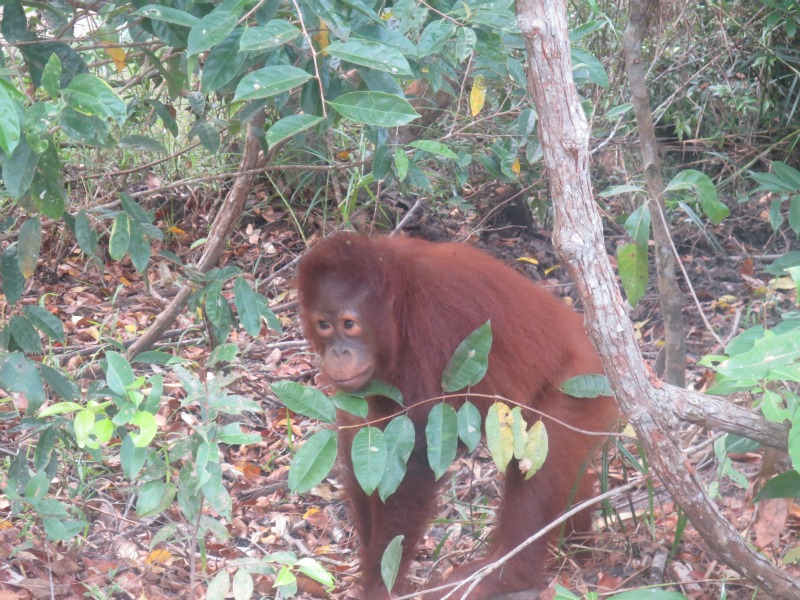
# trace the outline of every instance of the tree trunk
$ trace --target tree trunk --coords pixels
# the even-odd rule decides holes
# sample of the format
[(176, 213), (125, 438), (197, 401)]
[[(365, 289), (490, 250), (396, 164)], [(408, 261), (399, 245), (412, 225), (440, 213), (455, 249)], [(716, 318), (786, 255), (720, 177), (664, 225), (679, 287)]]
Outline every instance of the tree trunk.
[(528, 53), (528, 86), (539, 115), (539, 130), (555, 211), (554, 245), (574, 280), (585, 307), (587, 328), (601, 355), (605, 369), (620, 406), (635, 430), (653, 469), (713, 552), (723, 561), (759, 584), (774, 598), (800, 598), (800, 584), (750, 549), (739, 533), (721, 514), (714, 503), (709, 500), (689, 465), (676, 438), (684, 402), (691, 398), (697, 410), (696, 395), (658, 380), (646, 369), (622, 301), (604, 245), (600, 219), (594, 204), (589, 173), (588, 127), (573, 81), (566, 25), (566, 0), (517, 0), (518, 19)]

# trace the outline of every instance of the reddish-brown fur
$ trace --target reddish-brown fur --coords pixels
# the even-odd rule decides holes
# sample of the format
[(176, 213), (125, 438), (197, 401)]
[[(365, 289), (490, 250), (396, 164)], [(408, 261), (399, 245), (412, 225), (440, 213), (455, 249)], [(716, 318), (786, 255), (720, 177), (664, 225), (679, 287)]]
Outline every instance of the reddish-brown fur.
[[(307, 337), (316, 351), (325, 352), (325, 341), (316, 333), (312, 315), (321, 304), (359, 313), (375, 363), (373, 377), (387, 381), (401, 390), (417, 431), (417, 442), (401, 487), (383, 503), (376, 493), (367, 498), (353, 475), (350, 448), (355, 429), (340, 430), (340, 459), (344, 466), (344, 480), (359, 541), (364, 599), (370, 600), (389, 597), (380, 577), (380, 561), (387, 544), (398, 534), (405, 535), (398, 585), (403, 590), (404, 574), (436, 506), (438, 486), (427, 460), (424, 433), (427, 415), (434, 403), (424, 401), (442, 394), (441, 376), (456, 347), (469, 333), (490, 319), (493, 334), (488, 373), (472, 391), (479, 394), (494, 394), (530, 406), (582, 430), (606, 431), (617, 414), (612, 398), (576, 399), (557, 392), (558, 385), (576, 374), (603, 373), (599, 359), (584, 332), (580, 317), (556, 298), (504, 264), (469, 246), (458, 244), (435, 244), (407, 238), (369, 238), (348, 232), (318, 243), (301, 262), (299, 273), (301, 315)], [(549, 453), (544, 467), (525, 483), (514, 460), (507, 470), (504, 492), (487, 556), (455, 570), (449, 581), (462, 579), (490, 560), (499, 558), (564, 511), (584, 463), (599, 438), (580, 434), (545, 419), (549, 437)], [(470, 598), (482, 600), (494, 595), (543, 586), (549, 536), (515, 556), (501, 569), (485, 578)], [(370, 397), (369, 421), (402, 411), (393, 400)], [(337, 417), (339, 426), (365, 422), (341, 411)], [(591, 480), (584, 476), (578, 498), (590, 494)], [(485, 413), (492, 401), (473, 397), (471, 401)], [(588, 516), (573, 527), (588, 529)], [(529, 412), (525, 417), (530, 424), (539, 417)], [(457, 408), (464, 398), (450, 402)]]

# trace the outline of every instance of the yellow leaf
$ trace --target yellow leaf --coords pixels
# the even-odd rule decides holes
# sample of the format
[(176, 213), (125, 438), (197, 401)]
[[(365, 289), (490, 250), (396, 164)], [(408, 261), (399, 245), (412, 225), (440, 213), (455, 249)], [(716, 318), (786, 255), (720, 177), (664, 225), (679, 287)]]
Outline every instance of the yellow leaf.
[(543, 465), (548, 453), (549, 445), (548, 435), (544, 423), (540, 420), (533, 424), (527, 434), (527, 439), (522, 457), (519, 463), (519, 468), (524, 474), (524, 479), (527, 480), (535, 474)]
[(547, 276), (558, 268), (559, 268), (559, 265), (557, 264), (553, 266), (546, 269), (545, 271), (545, 275)]
[(329, 46), (330, 42), (330, 34), (329, 29), (327, 25), (324, 21), (320, 21), (319, 31), (316, 37), (316, 41), (318, 42), (319, 46), (322, 51), (323, 56), (327, 56), (327, 53), (325, 49)]
[(171, 564), (173, 560), (173, 556), (168, 550), (164, 549), (155, 549), (149, 554), (145, 560), (146, 564), (152, 564), (157, 563), (165, 565)]
[(115, 65), (120, 72), (126, 67), (126, 60), (127, 56), (125, 51), (118, 47), (106, 47), (106, 52), (113, 60)]
[(131, 334), (135, 334), (137, 330), (137, 328), (135, 324), (125, 324), (124, 327), (125, 331)]
[(470, 95), (470, 105), (471, 115), (474, 117), (481, 111), (485, 103), (486, 95), (486, 89), (483, 76), (478, 75), (474, 78), (473, 85)]
[(509, 407), (503, 403), (495, 402), (489, 409), (485, 422), (487, 447), (499, 471), (504, 472), (513, 455), (514, 444), (513, 433), (513, 426), (514, 418)]
[(315, 514), (319, 512), (319, 508), (315, 507), (313, 507), (309, 509), (303, 514), (303, 519), (307, 519)]
[(539, 263), (537, 259), (529, 257), (521, 257), (517, 258), (517, 262), (522, 262), (534, 265), (538, 265)]
[(517, 158), (512, 165), (511, 170), (517, 175), (519, 175), (521, 170), (520, 163), (519, 159)]
[(178, 235), (184, 235), (185, 231), (180, 228), (175, 226), (172, 226), (168, 228), (168, 232)]

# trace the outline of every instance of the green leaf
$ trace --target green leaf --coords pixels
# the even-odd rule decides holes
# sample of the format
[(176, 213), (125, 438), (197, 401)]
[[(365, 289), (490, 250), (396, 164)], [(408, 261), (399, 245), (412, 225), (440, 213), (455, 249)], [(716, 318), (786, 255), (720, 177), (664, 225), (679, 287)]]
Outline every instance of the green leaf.
[(89, 438), (95, 423), (96, 416), (91, 410), (81, 410), (75, 416), (73, 422), (73, 426), (76, 442), (79, 447), (82, 448), (86, 447), (90, 442)]
[(355, 122), (382, 127), (396, 127), (404, 125), (416, 119), (419, 115), (408, 101), (395, 95), (382, 92), (350, 92), (340, 96), (330, 103), (341, 115)]
[(39, 368), (44, 381), (48, 384), (58, 397), (68, 401), (76, 400), (80, 397), (80, 393), (75, 383), (69, 379), (59, 371), (47, 365), (41, 364)]
[(409, 143), (409, 146), (411, 146), (432, 154), (440, 156), (447, 159), (458, 159), (457, 155), (452, 150), (442, 143), (430, 140), (417, 140)]
[(329, 588), (334, 586), (335, 580), (333, 576), (325, 570), (323, 566), (315, 559), (308, 557), (303, 557), (294, 564), (298, 568), (299, 572)]
[(160, 480), (146, 482), (139, 488), (137, 497), (136, 508), (137, 516), (141, 518), (162, 513), (170, 507), (173, 501), (176, 491), (176, 487), (172, 484), (168, 484)]
[(559, 390), (568, 395), (577, 398), (594, 398), (600, 396), (609, 396), (613, 395), (607, 376), (596, 374), (586, 374), (573, 377), (567, 380), (559, 386)]
[(372, 379), (363, 390), (352, 394), (362, 397), (377, 396), (382, 396), (390, 399), (402, 406), (404, 403), (402, 394), (399, 389), (384, 381)]
[(785, 186), (795, 192), (800, 192), (800, 171), (789, 165), (781, 161), (774, 161), (772, 165), (773, 172), (787, 185)]
[(288, 481), (289, 488), (294, 492), (300, 494), (305, 493), (317, 485), (327, 476), (335, 461), (337, 453), (337, 434), (331, 430), (323, 429), (311, 436), (296, 453), (292, 461), (289, 472)]
[(601, 62), (591, 53), (579, 48), (571, 47), (571, 55), (576, 82), (585, 79), (602, 87), (607, 90), (609, 84), (608, 76)]
[(45, 401), (45, 394), (43, 385), (35, 363), (19, 352), (14, 352), (4, 355), (0, 355), (0, 388), (7, 392), (16, 392), (24, 394), (28, 401), (28, 405), (25, 412), (28, 415), (35, 414)]
[(67, 105), (79, 113), (97, 117), (103, 120), (111, 119), (121, 126), (127, 119), (126, 104), (107, 82), (92, 74), (84, 73), (76, 76), (63, 92), (63, 97)]
[(549, 446), (548, 435), (544, 424), (541, 420), (534, 423), (527, 433), (527, 437), (523, 452), (519, 462), (520, 471), (524, 474), (524, 480), (530, 479), (543, 465), (548, 454)]
[(235, 361), (238, 351), (236, 344), (230, 343), (223, 343), (214, 348), (209, 356), (207, 363), (210, 368), (215, 368), (219, 365), (229, 364)]
[(113, 223), (109, 243), (109, 253), (112, 259), (119, 261), (123, 258), (128, 250), (130, 241), (130, 223), (128, 214), (122, 210), (117, 216)]
[(445, 392), (452, 393), (476, 385), (484, 376), (488, 369), (488, 357), (492, 343), (492, 334), (490, 321), (488, 321), (468, 335), (459, 345), (444, 372), (442, 379), (442, 385)]
[(130, 229), (130, 238), (128, 246), (128, 252), (135, 269), (140, 273), (144, 272), (149, 262), (151, 254), (151, 246), (144, 229), (137, 221), (131, 220), (129, 225)]
[(53, 517), (43, 517), (42, 524), (49, 539), (56, 542), (66, 542), (77, 536), (87, 525), (86, 521), (78, 520), (63, 520)]
[(159, 4), (150, 4), (134, 12), (133, 15), (143, 16), (153, 20), (172, 24), (188, 28), (192, 27), (198, 20), (198, 18), (186, 12), (174, 8), (163, 6)]
[(629, 303), (635, 307), (646, 291), (648, 279), (648, 260), (647, 249), (636, 243), (627, 243), (617, 248), (617, 259), (619, 275)]
[(648, 203), (644, 202), (635, 210), (634, 210), (626, 220), (624, 227), (630, 238), (643, 248), (647, 248), (650, 235), (651, 218)]
[(84, 409), (83, 405), (75, 402), (60, 402), (62, 403), (52, 404), (40, 410), (37, 416), (40, 418), (44, 418), (68, 412), (72, 412), (79, 411)]
[(82, 251), (89, 256), (95, 256), (97, 249), (97, 233), (92, 229), (85, 212), (82, 209), (75, 218), (75, 233), (78, 244)]
[(148, 454), (148, 449), (144, 447), (136, 447), (130, 435), (126, 435), (123, 439), (120, 449), (120, 464), (126, 477), (130, 481), (134, 481), (144, 465)]
[(332, 403), (320, 390), (291, 381), (282, 381), (271, 384), (271, 389), (281, 402), (294, 412), (331, 424), (335, 423), (335, 409)]
[(218, 432), (218, 438), (219, 442), (231, 445), (244, 445), (255, 444), (263, 440), (259, 433), (247, 433), (241, 430), (241, 423), (231, 423), (220, 428)]
[(312, 77), (309, 73), (299, 68), (287, 65), (269, 66), (255, 71), (245, 76), (238, 85), (234, 95), (234, 101), (248, 100), (266, 98), (288, 91), (303, 84)]
[(690, 190), (698, 196), (702, 208), (713, 224), (718, 225), (722, 220), (730, 215), (730, 211), (726, 205), (718, 200), (716, 188), (710, 178), (702, 172), (695, 170), (686, 170), (677, 174), (670, 182), (666, 188), (665, 192), (684, 190)]
[(270, 127), (266, 134), (266, 139), (268, 147), (272, 148), (274, 145), (299, 133), (315, 126), (324, 119), (315, 115), (295, 114), (279, 120)]
[(135, 447), (142, 448), (148, 446), (157, 433), (158, 426), (154, 415), (149, 412), (139, 410), (129, 422), (141, 430), (137, 433), (133, 432), (129, 433)]
[(107, 366), (106, 373), (108, 386), (114, 393), (123, 398), (127, 397), (128, 388), (134, 382), (135, 378), (133, 371), (129, 363), (125, 357), (118, 353), (113, 351), (108, 351), (106, 354)]
[(791, 498), (796, 499), (800, 498), (800, 474), (795, 470), (791, 470), (780, 474), (766, 482), (756, 496), (753, 501), (758, 502), (764, 500), (776, 498)]
[(250, 287), (243, 277), (237, 277), (234, 283), (234, 301), (237, 308), (240, 323), (248, 334), (254, 337), (259, 336), (261, 328), (261, 316), (257, 299), (257, 295)]
[(459, 410), (457, 416), (459, 437), (466, 446), (469, 453), (473, 452), (477, 446), (481, 439), (481, 416), (476, 406), (470, 402), (466, 400)]
[(380, 429), (373, 427), (362, 427), (353, 438), (351, 449), (351, 457), (355, 476), (365, 493), (369, 496), (374, 492), (380, 482), (385, 470), (387, 457), (387, 448), (383, 433)]
[(428, 415), (428, 420), (425, 431), (426, 435), (428, 460), (437, 480), (443, 476), (455, 458), (458, 439), (458, 421), (456, 411), (449, 405), (443, 402), (435, 405)]
[(25, 221), (20, 229), (17, 247), (19, 266), (21, 272), (26, 279), (30, 277), (35, 270), (40, 252), (42, 239), (40, 218), (36, 216)]
[(791, 198), (789, 202), (789, 218), (788, 218), (790, 227), (796, 236), (800, 236), (800, 195)]
[(409, 158), (403, 149), (398, 146), (395, 151), (394, 161), (398, 176), (399, 181), (404, 181), (408, 173), (409, 165)]
[(188, 38), (187, 56), (191, 56), (206, 51), (221, 42), (233, 31), (237, 24), (238, 20), (237, 15), (229, 11), (218, 8), (203, 17), (192, 26)]
[(119, 139), (118, 144), (120, 148), (165, 154), (168, 152), (162, 143), (150, 137), (138, 134), (124, 136)]
[(766, 379), (774, 369), (786, 366), (800, 359), (800, 337), (794, 329), (778, 335), (769, 334), (756, 341), (751, 349), (735, 356), (717, 366), (717, 371), (724, 375), (738, 379)]
[(396, 77), (412, 77), (413, 73), (408, 62), (399, 50), (391, 46), (378, 42), (352, 38), (345, 42), (337, 41), (330, 44), (326, 49), (327, 53), (351, 63), (391, 74)]
[(522, 414), (522, 407), (516, 406), (511, 409), (512, 423), (513, 457), (519, 460), (523, 458), (523, 454), (527, 440), (527, 424)]
[(407, 415), (401, 415), (391, 420), (384, 430), (383, 434), (387, 451), (386, 466), (378, 486), (379, 496), (383, 502), (396, 491), (406, 474), (407, 464), (415, 445), (416, 436), (413, 423)]
[(22, 350), (29, 354), (42, 354), (42, 349), (40, 337), (28, 319), (20, 315), (12, 315), (8, 323), (8, 326), (11, 334), (15, 341)]
[(206, 596), (208, 600), (224, 600), (230, 591), (230, 577), (228, 573), (225, 569), (221, 569), (208, 585)]
[(5, 249), (0, 260), (0, 275), (2, 275), (2, 280), (0, 289), (4, 294), (6, 302), (13, 304), (19, 300), (24, 292), (25, 278), (20, 269), (16, 245), (11, 245)]
[(8, 92), (4, 86), (0, 86), (0, 149), (7, 155), (11, 155), (19, 143), (21, 132), (19, 116), (17, 109), (17, 103)]
[(44, 215), (53, 219), (59, 219), (63, 215), (67, 198), (64, 187), (60, 162), (54, 145), (50, 143), (47, 148), (39, 157), (30, 188), (30, 194), (35, 205)]
[(232, 582), (232, 589), (234, 600), (248, 600), (252, 598), (254, 590), (254, 581), (252, 576), (246, 568), (239, 568), (234, 574)]
[(687, 600), (686, 596), (678, 592), (669, 591), (660, 589), (638, 589), (636, 590), (620, 593), (608, 598), (607, 600)]
[(474, 51), (477, 41), (477, 37), (475, 31), (468, 27), (459, 27), (457, 31), (457, 37), (455, 50), (457, 59), (462, 62), (468, 58)]
[(387, 589), (391, 591), (395, 583), (399, 570), (402, 558), (402, 542), (405, 535), (396, 535), (389, 543), (383, 553), (381, 560), (381, 568), (380, 566), (382, 580)]
[(245, 52), (264, 53), (296, 39), (301, 34), (300, 30), (287, 21), (282, 19), (274, 19), (269, 21), (262, 27), (251, 27), (244, 30), (240, 42), (240, 51)]
[(499, 471), (504, 473), (513, 455), (513, 433), (512, 429), (513, 417), (508, 406), (499, 402), (494, 402), (488, 411), (485, 423), (487, 447)]
[(57, 53), (52, 53), (48, 59), (42, 74), (41, 86), (48, 94), (53, 99), (58, 99), (60, 95), (61, 83), (62, 65)]
[(419, 59), (439, 52), (444, 46), (456, 30), (456, 25), (449, 20), (441, 19), (429, 23), (422, 32), (417, 47), (417, 55)]
[(29, 189), (36, 171), (36, 167), (40, 154), (34, 151), (24, 138), (23, 138), (10, 156), (6, 156), (2, 163), (2, 177), (4, 185), (8, 193), (13, 199), (20, 200)]
[(368, 402), (365, 398), (348, 393), (339, 390), (329, 398), (337, 409), (341, 410), (362, 418), (366, 418), (368, 414), (369, 408)]
[(215, 46), (207, 56), (203, 65), (201, 84), (203, 90), (207, 93), (219, 90), (238, 77), (248, 58), (247, 53), (239, 52), (239, 45), (243, 30), (238, 28), (233, 31), (221, 42)]

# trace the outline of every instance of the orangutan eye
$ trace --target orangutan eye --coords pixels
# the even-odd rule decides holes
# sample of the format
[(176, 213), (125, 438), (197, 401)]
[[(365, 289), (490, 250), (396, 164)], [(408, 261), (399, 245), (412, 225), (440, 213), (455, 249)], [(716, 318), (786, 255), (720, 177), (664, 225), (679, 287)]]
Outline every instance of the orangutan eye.
[(331, 328), (331, 326), (327, 321), (323, 320), (319, 320), (317, 324), (318, 328), (323, 331), (327, 330)]
[(343, 323), (343, 325), (346, 330), (350, 330), (354, 328), (356, 324), (355, 323), (352, 319), (345, 319)]

